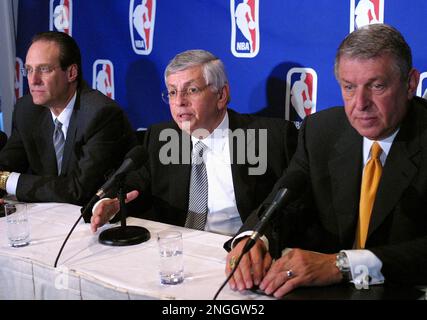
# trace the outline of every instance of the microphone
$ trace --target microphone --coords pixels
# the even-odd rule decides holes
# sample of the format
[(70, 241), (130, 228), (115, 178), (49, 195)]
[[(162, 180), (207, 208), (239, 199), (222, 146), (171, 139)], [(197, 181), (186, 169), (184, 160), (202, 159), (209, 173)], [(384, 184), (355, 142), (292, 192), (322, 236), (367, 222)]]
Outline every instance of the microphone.
[[(119, 168), (103, 185), (92, 198), (86, 206), (81, 209), (81, 214), (68, 233), (59, 251), (54, 263), (54, 267), (56, 268), (61, 254), (70, 236), (82, 217), (86, 223), (89, 223), (92, 215), (92, 209), (95, 203), (104, 197), (107, 193), (113, 189), (116, 183), (124, 178), (127, 173), (139, 167), (148, 160), (148, 154), (142, 146), (138, 145), (133, 148), (125, 155), (125, 159)], [(146, 228), (135, 226), (126, 226), (126, 217), (124, 211), (124, 198), (121, 196), (121, 225), (120, 227), (104, 230), (100, 235), (99, 241), (102, 243), (112, 245), (128, 245), (140, 243), (146, 241), (150, 238), (150, 233)], [(102, 233), (109, 231), (110, 232), (104, 234), (105, 239), (101, 237)]]
[(113, 228), (107, 229), (101, 232), (99, 236), (99, 242), (102, 244), (114, 246), (123, 246), (139, 244), (150, 239), (150, 233), (146, 228), (138, 226), (127, 226), (126, 224), (125, 201), (126, 195), (123, 182), (125, 176), (128, 172), (137, 168), (147, 161), (148, 157), (148, 153), (140, 146), (136, 146), (126, 155), (123, 163), (113, 176), (98, 190), (96, 197), (104, 197), (106, 193), (115, 187), (118, 189), (118, 196), (120, 203), (120, 207), (121, 225)]
[(264, 233), (264, 231), (274, 214), (280, 207), (285, 206), (296, 199), (305, 190), (307, 183), (307, 179), (305, 174), (300, 171), (295, 171), (281, 177), (276, 184), (276, 189), (278, 188), (271, 203), (269, 203), (267, 208), (259, 221), (256, 225), (253, 232), (242, 251), (242, 255), (248, 252), (256, 242)]
[(127, 173), (140, 167), (144, 163), (148, 160), (148, 154), (142, 146), (138, 145), (133, 148), (125, 155), (125, 159), (121, 165), (116, 171), (102, 186), (96, 193), (85, 207), (81, 211), (85, 222), (89, 224), (92, 214), (92, 209), (96, 202), (103, 198), (107, 193), (113, 189), (119, 179), (122, 179)]
[(275, 185), (274, 190), (278, 190), (274, 193), (272, 192), (258, 209), (257, 214), (264, 205), (268, 205), (267, 209), (256, 225), (252, 234), (245, 245), (230, 273), (222, 285), (215, 294), (213, 300), (216, 300), (219, 294), (234, 274), (242, 258), (254, 245), (260, 236), (264, 234), (264, 230), (278, 208), (287, 205), (296, 199), (304, 190), (308, 181), (305, 174), (301, 171), (296, 171), (282, 176)]

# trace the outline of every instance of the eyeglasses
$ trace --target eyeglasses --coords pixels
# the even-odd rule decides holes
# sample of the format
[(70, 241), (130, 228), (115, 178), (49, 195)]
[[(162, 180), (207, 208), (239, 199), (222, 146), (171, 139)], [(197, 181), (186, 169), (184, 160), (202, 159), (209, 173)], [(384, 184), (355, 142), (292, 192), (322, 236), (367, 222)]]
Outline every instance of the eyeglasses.
[(22, 75), (25, 77), (34, 73), (45, 75), (50, 73), (57, 68), (61, 67), (59, 66), (53, 66), (47, 65), (43, 65), (35, 68), (29, 67), (22, 68), (21, 71)]
[(170, 104), (168, 103), (174, 102), (180, 93), (185, 97), (189, 99), (191, 99), (195, 97), (208, 88), (211, 84), (209, 84), (205, 86), (200, 88), (196, 86), (190, 86), (186, 88), (183, 90), (178, 90), (174, 89), (168, 90), (167, 89), (162, 92), (162, 98), (164, 102)]

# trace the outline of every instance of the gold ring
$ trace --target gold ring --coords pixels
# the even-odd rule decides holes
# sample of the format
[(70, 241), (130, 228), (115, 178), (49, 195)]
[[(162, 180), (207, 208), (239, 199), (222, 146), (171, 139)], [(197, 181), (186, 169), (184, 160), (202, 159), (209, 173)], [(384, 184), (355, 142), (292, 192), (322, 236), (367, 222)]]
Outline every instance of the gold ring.
[(236, 257), (234, 256), (233, 255), (230, 259), (229, 264), (230, 268), (233, 269), (235, 268), (236, 261)]

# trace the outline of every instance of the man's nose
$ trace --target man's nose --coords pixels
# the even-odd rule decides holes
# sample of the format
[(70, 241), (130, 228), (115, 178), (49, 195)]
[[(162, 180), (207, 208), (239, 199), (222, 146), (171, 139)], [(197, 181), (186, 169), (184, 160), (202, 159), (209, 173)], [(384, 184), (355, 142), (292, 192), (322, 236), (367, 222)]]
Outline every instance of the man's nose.
[(183, 106), (187, 105), (188, 101), (188, 96), (186, 91), (184, 90), (182, 91), (177, 91), (177, 92), (174, 103), (179, 106)]
[(40, 73), (38, 72), (33, 71), (33, 72), (28, 74), (27, 76), (29, 84), (33, 84), (32, 85), (36, 84), (40, 84), (42, 81)]
[(360, 88), (359, 90), (356, 90), (355, 97), (355, 104), (358, 109), (362, 110), (366, 109), (369, 105), (371, 100), (371, 96), (370, 91), (364, 88)]

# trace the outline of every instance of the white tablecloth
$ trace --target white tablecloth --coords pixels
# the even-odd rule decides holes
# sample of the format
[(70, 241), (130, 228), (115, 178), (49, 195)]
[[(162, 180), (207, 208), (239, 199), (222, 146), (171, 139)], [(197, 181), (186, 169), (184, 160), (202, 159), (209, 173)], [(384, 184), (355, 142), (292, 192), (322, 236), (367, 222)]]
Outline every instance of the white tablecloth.
[[(151, 232), (151, 239), (138, 245), (122, 247), (107, 246), (98, 243), (99, 233), (112, 225), (103, 226), (95, 235), (90, 230), (89, 225), (81, 221), (74, 231), (66, 245), (58, 263), (58, 267), (54, 268), (55, 258), (66, 235), (80, 214), (80, 207), (68, 204), (50, 203), (29, 204), (31, 232), (31, 245), (20, 248), (13, 248), (8, 245), (5, 218), (0, 218), (0, 299), (204, 299), (212, 299), (217, 290), (225, 279), (224, 268), (226, 254), (222, 246), (228, 237), (211, 233), (198, 231), (141, 219), (127, 218), (127, 224), (143, 226)], [(168, 229), (180, 230), (183, 234), (184, 248), (185, 279), (183, 283), (176, 285), (161, 285), (159, 281), (158, 268), (159, 256), (155, 236), (158, 231)], [(272, 299), (252, 292), (241, 293), (230, 290), (227, 284), (217, 299)]]

